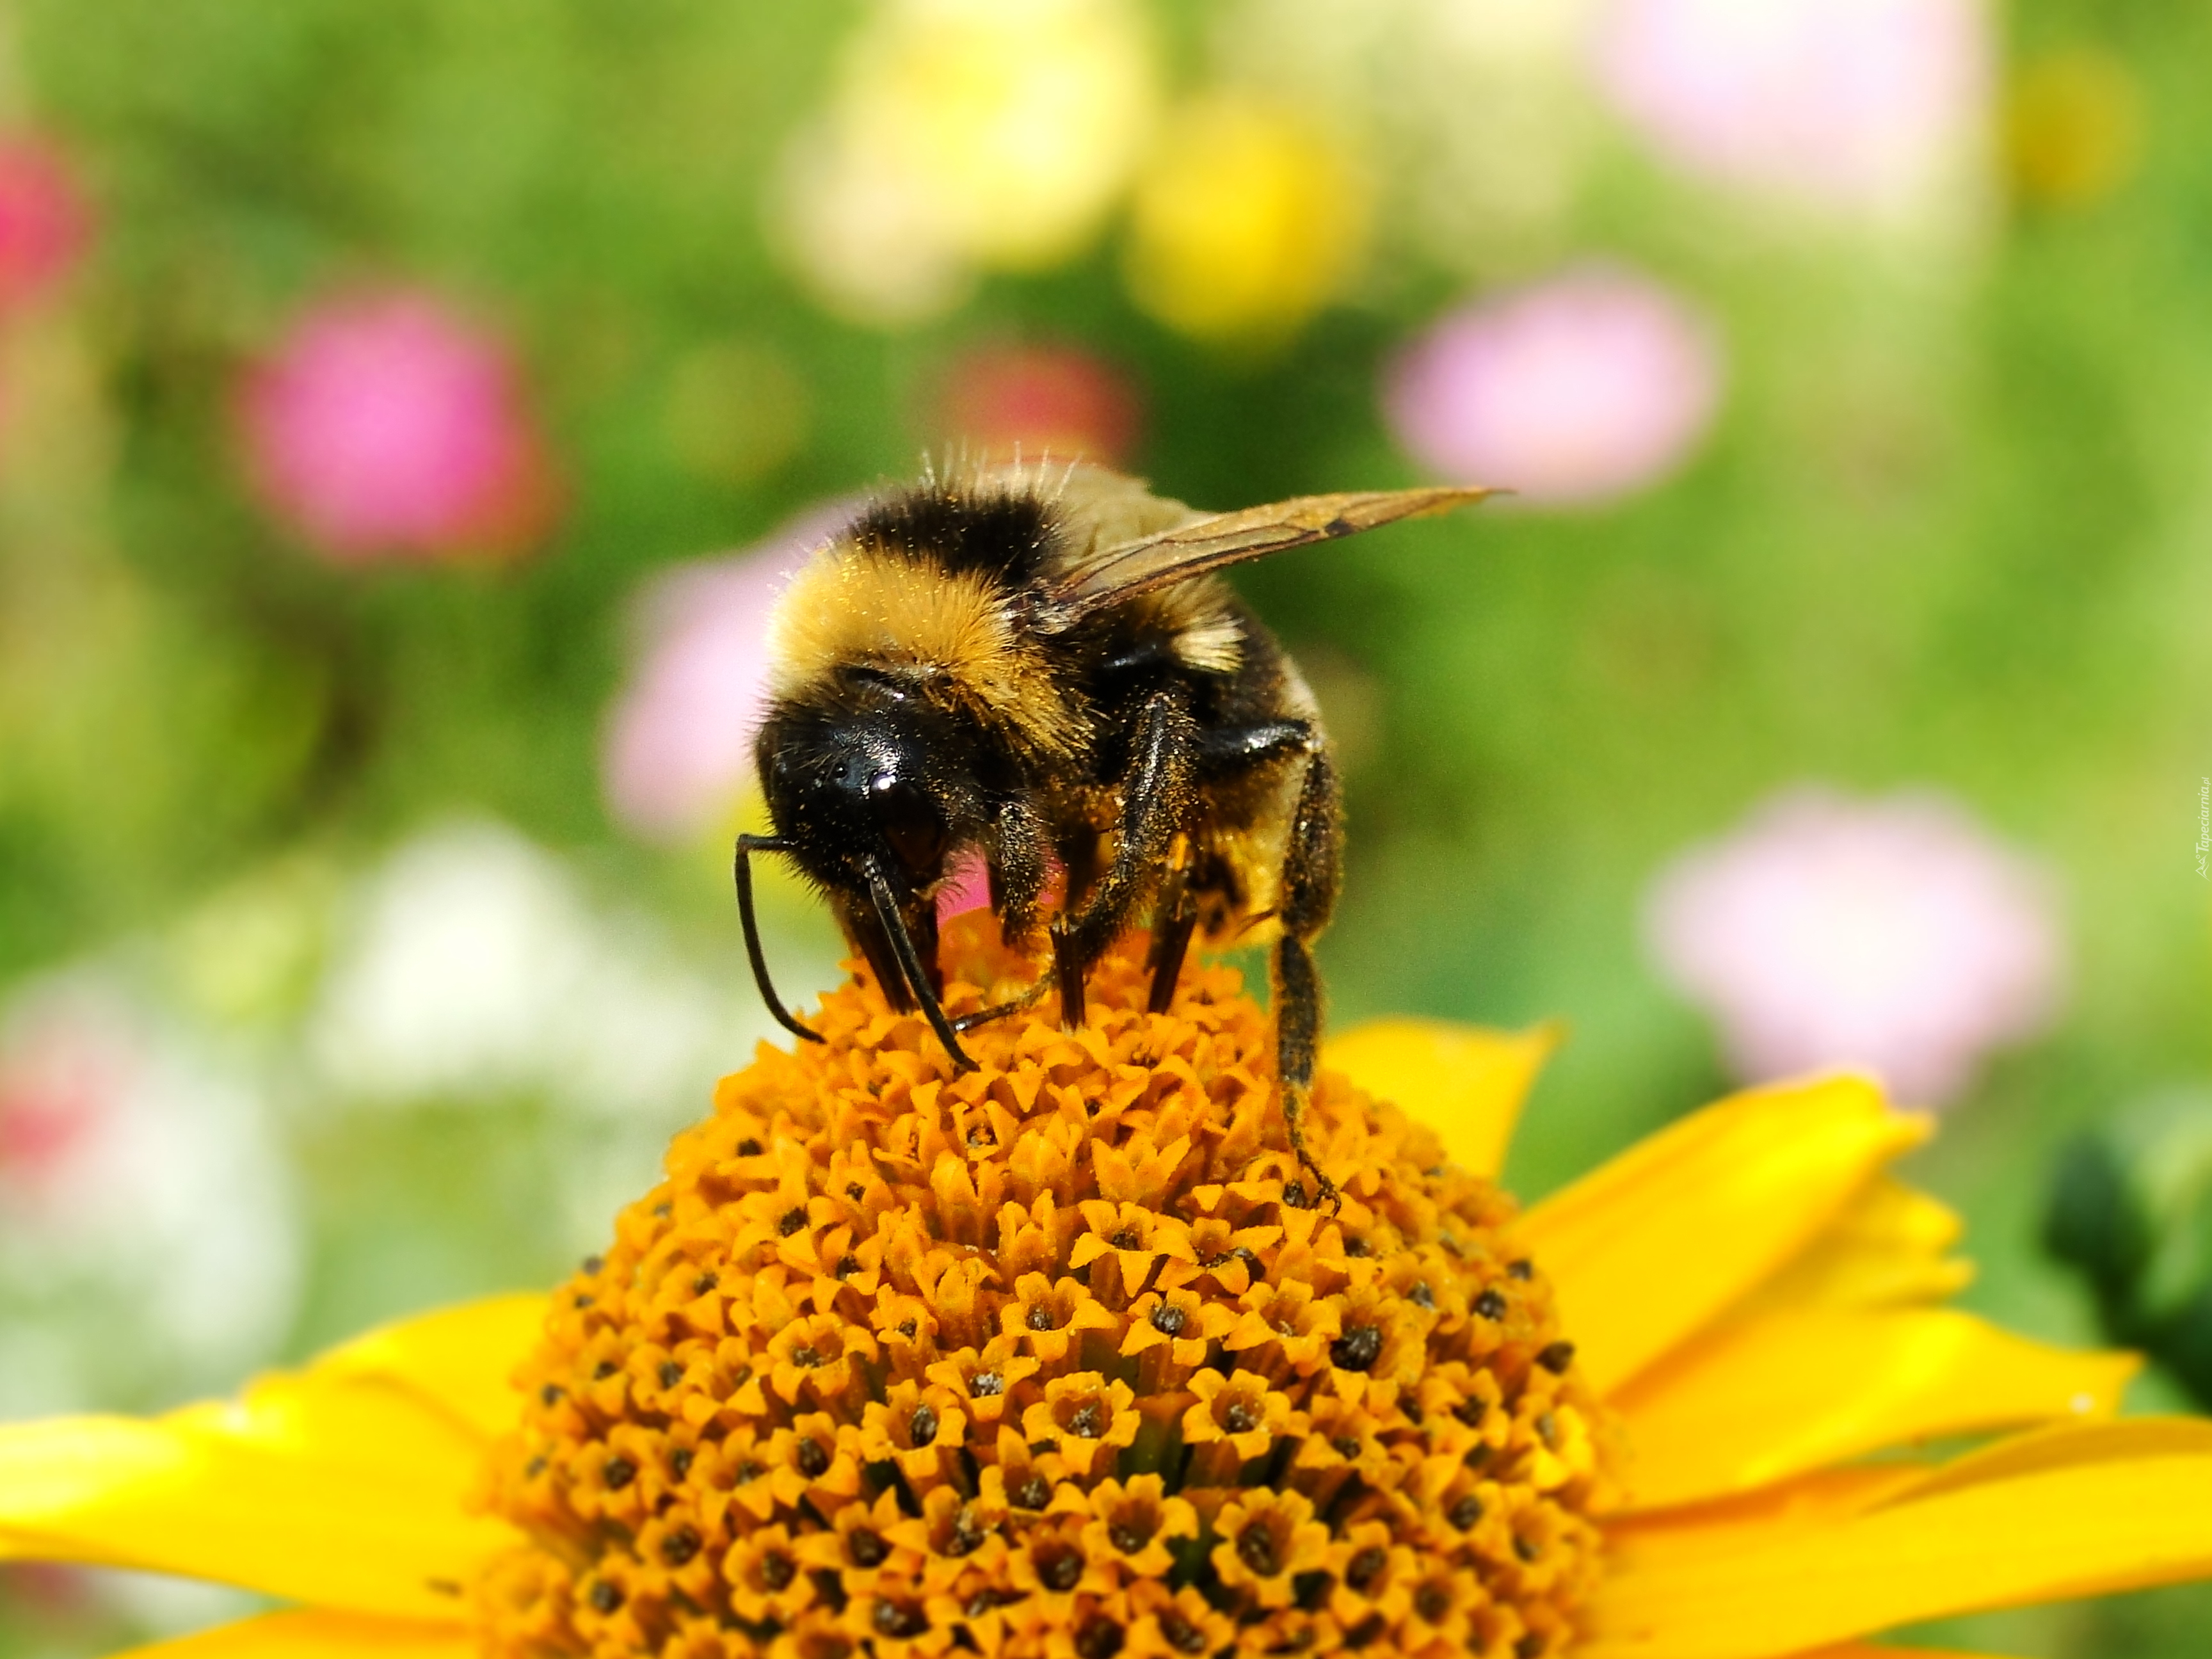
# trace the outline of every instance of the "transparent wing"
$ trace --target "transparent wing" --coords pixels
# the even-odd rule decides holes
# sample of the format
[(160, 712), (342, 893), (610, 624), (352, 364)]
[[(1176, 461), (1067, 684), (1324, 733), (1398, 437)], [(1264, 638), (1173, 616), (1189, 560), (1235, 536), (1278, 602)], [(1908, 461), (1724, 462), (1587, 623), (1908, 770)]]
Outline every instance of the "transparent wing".
[(1479, 501), (1494, 491), (1480, 488), (1435, 487), (1397, 491), (1340, 493), (1307, 496), (1201, 518), (1088, 553), (1054, 572), (1039, 593), (1039, 625), (1049, 632), (1066, 628), (1090, 614), (1139, 594), (1232, 565), (1318, 541), (1339, 538), (1402, 520), (1435, 515)]

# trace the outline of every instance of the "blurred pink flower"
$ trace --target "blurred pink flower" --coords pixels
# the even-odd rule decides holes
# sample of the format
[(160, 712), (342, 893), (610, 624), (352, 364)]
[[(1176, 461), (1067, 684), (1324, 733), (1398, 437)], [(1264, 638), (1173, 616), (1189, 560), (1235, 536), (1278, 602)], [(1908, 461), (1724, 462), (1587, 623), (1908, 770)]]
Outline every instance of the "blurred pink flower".
[(1527, 501), (1557, 503), (1600, 502), (1651, 484), (1680, 465), (1706, 431), (1717, 405), (1723, 374), (1713, 329), (1680, 299), (1647, 278), (1612, 268), (1589, 267), (1450, 313), (1402, 351), (1387, 372), (1382, 403), (1397, 441), (1425, 469), (1442, 477), (1512, 489)]
[(1904, 1103), (1928, 1107), (1950, 1102), (1972, 1082), (1985, 1053), (2040, 1032), (2059, 1005), (2064, 949), (2053, 890), (2042, 869), (1990, 836), (1960, 806), (1942, 796), (1917, 792), (1863, 802), (1807, 787), (1773, 798), (1735, 834), (1683, 854), (1656, 880), (1647, 907), (1648, 940), (1665, 976), (1717, 1021), (1732, 1066), (1750, 1081), (1836, 1066), (1877, 1073)]
[(18, 136), (0, 139), (0, 313), (11, 312), (46, 294), (68, 276), (90, 242), (94, 225), (90, 208), (63, 155), (43, 138)]
[(1024, 457), (1085, 460), (1109, 466), (1124, 464), (1134, 443), (1140, 421), (1137, 397), (1127, 377), (1107, 362), (1088, 352), (1069, 346), (1001, 344), (975, 348), (954, 361), (945, 374), (932, 422), (942, 435), (985, 456), (1011, 458), (1018, 449)]
[(1688, 171), (1723, 180), (1795, 192), (1840, 205), (1878, 209), (1910, 202), (1977, 140), (1986, 122), (1992, 52), (1984, 0), (1612, 0), (1596, 32), (1599, 82), (1624, 118), (1659, 152)]
[(126, 1085), (125, 1062), (112, 1047), (77, 1025), (56, 1022), (26, 1031), (0, 1054), (0, 1183), (15, 1188), (19, 1198), (52, 1185), (102, 1128), (112, 1101)]
[(505, 556), (520, 552), (548, 530), (558, 504), (550, 459), (525, 399), (515, 363), (499, 338), (433, 294), (394, 289), (326, 299), (300, 318), (273, 355), (252, 370), (243, 388), (239, 413), (250, 478), (270, 510), (318, 550), (340, 562)]
[(602, 786), (613, 815), (625, 828), (648, 840), (677, 842), (706, 831), (725, 817), (752, 778), (751, 743), (767, 691), (769, 612), (777, 590), (809, 553), (853, 515), (858, 504), (849, 499), (811, 508), (740, 553), (665, 570), (649, 583), (637, 603), (640, 641), (631, 672), (609, 714), (602, 753)]

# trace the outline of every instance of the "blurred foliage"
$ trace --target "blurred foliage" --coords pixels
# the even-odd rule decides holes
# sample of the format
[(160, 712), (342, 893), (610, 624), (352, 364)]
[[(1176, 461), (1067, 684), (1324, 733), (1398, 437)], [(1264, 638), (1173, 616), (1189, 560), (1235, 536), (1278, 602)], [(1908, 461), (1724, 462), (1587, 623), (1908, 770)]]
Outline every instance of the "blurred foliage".
[[(623, 664), (625, 602), (650, 571), (754, 538), (805, 506), (915, 469), (936, 376), (964, 349), (1007, 340), (1078, 341), (1130, 377), (1146, 412), (1131, 470), (1208, 506), (1413, 481), (1375, 411), (1377, 365), (1466, 282), (1411, 258), (1375, 268), (1346, 302), (1264, 352), (1195, 344), (1151, 320), (1127, 297), (1121, 228), (1054, 272), (987, 278), (965, 307), (894, 334), (839, 322), (776, 262), (761, 205), (781, 146), (821, 103), (856, 7), (590, 0), (17, 0), (0, 8), (0, 112), (59, 135), (97, 204), (99, 244), (67, 298), (8, 338), (0, 452), (0, 976), (22, 978), (141, 936), (177, 937), (216, 898), (290, 858), (351, 869), (421, 823), (459, 809), (493, 815), (582, 861), (598, 890), (650, 908), (741, 995), (718, 850), (628, 845), (600, 805), (599, 729)], [(2094, 1305), (2036, 1247), (2047, 1170), (2113, 1104), (2212, 1073), (2212, 901), (2190, 866), (2198, 777), (2212, 769), (2212, 11), (2177, 0), (2021, 0), (2006, 23), (2010, 61), (2091, 51), (2097, 68), (2034, 83), (2065, 119), (2134, 124), (2048, 190), (1976, 204), (1937, 234), (1885, 236), (1743, 207), (1682, 185), (1617, 136), (1597, 146), (1563, 225), (1505, 237), (1481, 268), (1523, 276), (1577, 248), (1630, 258), (1695, 295), (1723, 323), (1731, 379), (1721, 423), (1688, 472), (1614, 508), (1553, 514), (1507, 505), (1258, 567), (1238, 581), (1308, 667), (1345, 743), (1352, 836), (1346, 902), (1322, 952), (1338, 1020), (1395, 1009), (1510, 1024), (1564, 1013), (1575, 1035), (1540, 1088), (1511, 1173), (1537, 1192), (1727, 1085), (1708, 1030), (1661, 988), (1638, 950), (1639, 892), (1667, 854), (1794, 780), (1943, 786), (2063, 873), (2075, 941), (2073, 1005), (2054, 1036), (1999, 1065), (1917, 1169), (1971, 1217), (1981, 1307), (2045, 1335), (2145, 1340), (2203, 1390), (2203, 1357), (2170, 1347), (2135, 1304), (2122, 1166), (2100, 1140), (2066, 1157), (2063, 1249), (2093, 1273)], [(510, 568), (347, 571), (318, 562), (262, 519), (240, 486), (231, 409), (238, 373), (308, 295), (337, 283), (398, 277), (437, 284), (507, 325), (568, 472), (568, 518), (535, 560)], [(537, 1102), (288, 1121), (311, 1233), (292, 1352), (428, 1299), (550, 1276), (575, 1244), (565, 1218), (530, 1220), (550, 1158), (575, 1152)], [(2204, 1596), (2179, 1592), (1942, 1632), (2029, 1653), (2195, 1652)], [(111, 1624), (0, 1593), (0, 1654), (80, 1652), (113, 1636)], [(1164, 1), (1155, 15), (1176, 90), (1201, 82), (1224, 8)], [(778, 926), (825, 956), (828, 924), (783, 894)]]
[(2212, 1407), (2212, 1101), (2197, 1094), (2150, 1102), (2097, 1133), (2085, 1134), (2069, 1146), (2057, 1165), (2044, 1236), (2050, 1252), (2080, 1272), (2094, 1289), (2101, 1323), (2111, 1340), (2154, 1356), (2204, 1406)]

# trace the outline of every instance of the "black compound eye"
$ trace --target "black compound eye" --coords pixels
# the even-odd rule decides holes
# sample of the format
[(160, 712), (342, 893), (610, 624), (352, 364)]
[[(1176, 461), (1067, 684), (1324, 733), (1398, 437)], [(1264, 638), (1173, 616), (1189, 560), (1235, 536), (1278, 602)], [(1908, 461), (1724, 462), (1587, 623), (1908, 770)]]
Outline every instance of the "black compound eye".
[(921, 881), (934, 878), (942, 866), (949, 835), (944, 819), (925, 792), (911, 781), (891, 775), (878, 775), (869, 785), (870, 804), (881, 835), (910, 873)]

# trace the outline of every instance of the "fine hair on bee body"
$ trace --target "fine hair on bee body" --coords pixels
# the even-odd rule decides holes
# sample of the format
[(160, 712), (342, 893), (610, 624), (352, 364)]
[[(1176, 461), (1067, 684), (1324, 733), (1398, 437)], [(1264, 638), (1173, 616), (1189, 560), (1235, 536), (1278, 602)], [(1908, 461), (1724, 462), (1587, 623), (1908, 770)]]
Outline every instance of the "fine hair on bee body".
[[(1315, 700), (1289, 656), (1214, 572), (1231, 564), (1480, 500), (1483, 489), (1444, 488), (1316, 495), (1224, 514), (1203, 514), (1097, 466), (956, 466), (882, 494), (815, 553), (780, 596), (771, 628), (771, 696), (755, 755), (775, 834), (739, 837), (734, 868), (749, 957), (763, 999), (779, 1022), (802, 1038), (819, 1039), (785, 1008), (772, 987), (753, 914), (750, 855), (781, 853), (820, 891), (894, 1006), (922, 1013), (957, 1068), (972, 1068), (959, 1034), (1056, 993), (1064, 1024), (1083, 1024), (1086, 975), (1125, 928), (1150, 921), (1152, 1008), (1167, 1008), (1189, 943), (1269, 945), (1280, 1091), (1290, 1145), (1325, 1197), (1335, 1188), (1307, 1148), (1301, 1122), (1320, 1042), (1321, 993), (1311, 951), (1336, 902), (1341, 866), (1340, 785)], [(981, 854), (1002, 931), (1018, 946), (1049, 944), (1050, 969), (1015, 1001), (951, 1019), (943, 1008), (934, 898), (963, 854)], [(1056, 867), (1065, 877), (1057, 902), (1047, 907), (1048, 883)]]

